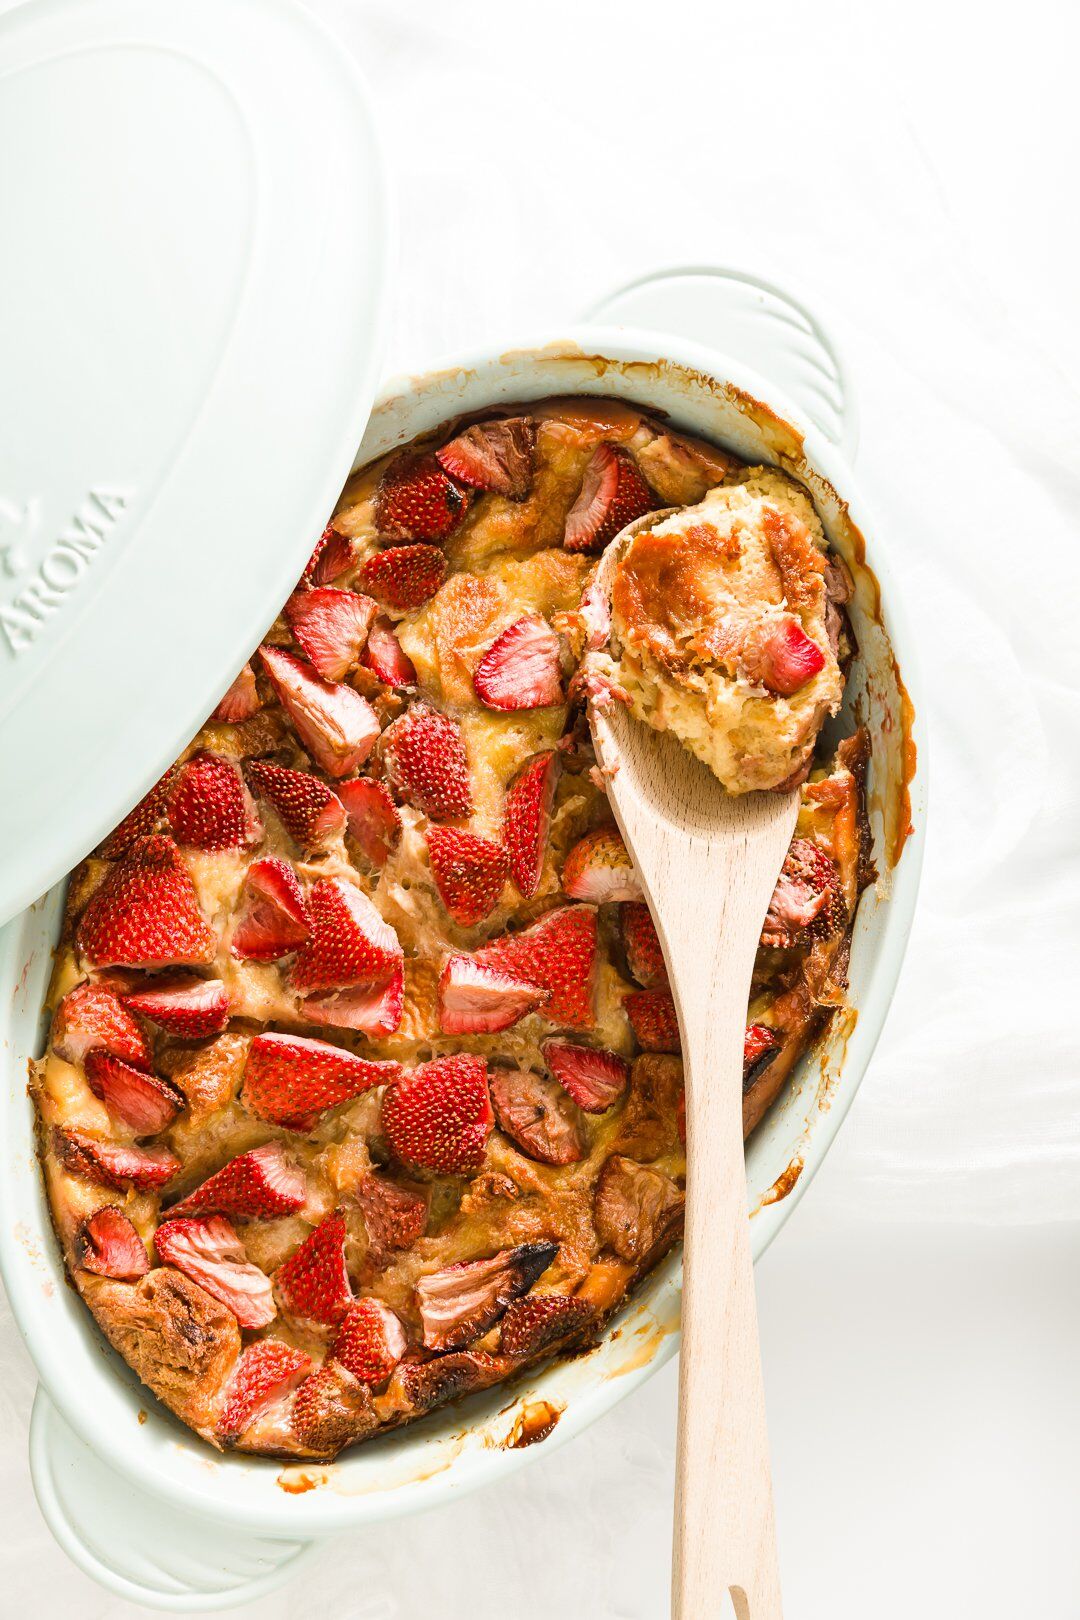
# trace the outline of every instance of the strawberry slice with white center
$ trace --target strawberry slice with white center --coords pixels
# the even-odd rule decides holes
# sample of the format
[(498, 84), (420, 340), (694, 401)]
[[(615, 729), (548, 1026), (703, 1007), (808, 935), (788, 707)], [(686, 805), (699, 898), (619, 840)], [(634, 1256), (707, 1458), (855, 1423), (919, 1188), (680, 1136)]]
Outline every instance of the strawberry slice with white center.
[(271, 1123), (287, 1125), (312, 1122), (322, 1113), (376, 1086), (395, 1081), (402, 1073), (399, 1063), (368, 1061), (343, 1048), (319, 1040), (268, 1031), (255, 1037), (249, 1049), (243, 1078), (242, 1101), (250, 1113)]
[(280, 702), (288, 714), (301, 742), (316, 764), (334, 778), (346, 776), (365, 761), (379, 736), (379, 722), (370, 704), (350, 686), (323, 680), (308, 662), (279, 647), (264, 645), (260, 650), (260, 656)]
[(477, 698), (488, 707), (500, 711), (512, 711), (549, 706), (564, 701), (559, 636), (544, 619), (532, 613), (522, 616), (502, 631), (483, 656), (474, 674), (474, 686)]
[(538, 1010), (549, 999), (548, 993), (529, 980), (477, 961), (470, 955), (450, 955), (443, 969), (438, 986), (438, 1017), (441, 1030), (447, 1034), (492, 1033), (510, 1028), (528, 1014)]
[(825, 656), (818, 644), (808, 637), (795, 617), (785, 616), (753, 636), (743, 648), (742, 660), (744, 672), (751, 681), (778, 695), (790, 696), (796, 693), (825, 667)]
[(353, 542), (329, 524), (318, 541), (301, 578), (301, 585), (316, 587), (325, 585), (340, 577), (351, 565), (354, 555)]
[(667, 969), (657, 932), (647, 905), (642, 901), (624, 903), (620, 911), (620, 927), (629, 973), (643, 988), (657, 988), (667, 984)]
[(125, 1006), (166, 1032), (185, 1040), (198, 1040), (223, 1032), (229, 1022), (230, 1004), (227, 989), (221, 980), (185, 975), (163, 977), (144, 988), (126, 992), (123, 997)]
[(242, 1352), (228, 1386), (216, 1427), (217, 1435), (224, 1440), (232, 1440), (248, 1429), (255, 1420), (292, 1392), (311, 1371), (313, 1363), (307, 1354), (279, 1340), (267, 1338), (248, 1345)]
[(564, 892), (572, 898), (597, 903), (641, 900), (642, 896), (641, 886), (620, 833), (614, 825), (607, 824), (589, 832), (573, 846), (563, 866), (561, 881)]
[(156, 833), (137, 841), (93, 894), (80, 919), (76, 931), (76, 945), (83, 959), (92, 967), (125, 966), (147, 968), (210, 963), (217, 951), (217, 936), (202, 916), (192, 880), (173, 840)]
[(80, 1131), (59, 1129), (53, 1132), (53, 1145), (63, 1168), (69, 1173), (98, 1184), (122, 1190), (132, 1187), (139, 1189), (157, 1189), (169, 1182), (181, 1169), (180, 1160), (165, 1147), (143, 1148), (115, 1143)]
[(113, 1279), (134, 1281), (149, 1271), (149, 1259), (144, 1243), (129, 1218), (117, 1206), (103, 1206), (81, 1223), (74, 1237), (75, 1264), (80, 1269)]
[(168, 1211), (169, 1218), (217, 1213), (236, 1219), (272, 1219), (296, 1213), (306, 1202), (306, 1183), (304, 1174), (279, 1141), (271, 1141), (234, 1157)]
[(103, 859), (114, 860), (127, 853), (138, 839), (157, 831), (164, 821), (173, 773), (171, 768), (148, 792), (98, 847), (95, 853)]
[(471, 494), (444, 471), (432, 453), (415, 454), (405, 451), (395, 457), (381, 477), (375, 500), (375, 523), (380, 537), (386, 539), (414, 540), (442, 543), (461, 525), (470, 504)]
[(576, 552), (598, 553), (630, 522), (660, 505), (629, 452), (620, 447), (601, 442), (594, 452), (586, 468), (580, 492), (567, 517), (563, 539), (564, 549)]
[(432, 1060), (406, 1072), (385, 1093), (382, 1102), (382, 1125), (393, 1154), (405, 1164), (446, 1174), (462, 1174), (478, 1169), (484, 1158), (486, 1144), (494, 1122), (487, 1077), (487, 1064), (483, 1058), (467, 1052)]
[(261, 830), (238, 770), (232, 762), (212, 753), (200, 751), (190, 757), (176, 771), (168, 794), (168, 816), (171, 829), (179, 844), (209, 851), (242, 847), (257, 841)]
[(296, 950), (311, 934), (307, 912), (298, 878), (289, 862), (278, 856), (266, 856), (252, 863), (245, 876), (238, 913), (231, 940), (231, 953), (240, 960), (273, 961)]
[(283, 767), (266, 760), (250, 760), (246, 767), (248, 778), (255, 793), (273, 807), (290, 836), (305, 850), (314, 851), (333, 841), (345, 826), (345, 813), (338, 795), (312, 774)]
[(497, 493), (515, 501), (523, 501), (532, 488), (538, 427), (535, 418), (520, 416), (471, 425), (436, 453), (436, 460), (456, 481), (476, 489)]
[(285, 604), (284, 617), (295, 640), (318, 674), (329, 682), (341, 681), (357, 662), (377, 610), (376, 604), (368, 597), (353, 591), (330, 586), (322, 586), (295, 592)]
[(283, 1309), (293, 1316), (329, 1325), (339, 1322), (354, 1299), (345, 1258), (346, 1225), (341, 1211), (334, 1211), (317, 1226), (276, 1272), (274, 1280)]
[(628, 1080), (629, 1066), (625, 1059), (608, 1049), (592, 1047), (555, 1039), (543, 1042), (542, 1049), (544, 1060), (551, 1073), (573, 1100), (587, 1113), (598, 1114), (606, 1112), (622, 1095)]
[(777, 1032), (765, 1025), (753, 1023), (746, 1026), (743, 1053), (743, 1088), (745, 1092), (770, 1064), (780, 1049), (782, 1042)]
[(384, 920), (370, 899), (355, 884), (339, 879), (321, 879), (313, 885), (306, 900), (311, 936), (300, 948), (291, 973), (293, 987), (301, 994), (349, 987), (353, 985), (383, 983), (402, 965), (403, 952), (394, 929)]
[(150, 1052), (141, 1028), (113, 990), (102, 984), (85, 981), (68, 992), (61, 1001), (53, 1022), (52, 1045), (57, 1054), (70, 1063), (82, 1063), (91, 1049), (100, 1049), (139, 1069), (150, 1069)]
[(638, 1043), (644, 1051), (674, 1053), (681, 1052), (681, 1040), (675, 1006), (671, 993), (665, 989), (636, 991), (624, 997), (623, 1005)]
[(790, 846), (770, 902), (761, 937), (761, 945), (774, 948), (789, 948), (815, 937), (826, 937), (842, 928), (846, 922), (846, 910), (840, 890), (837, 868), (829, 856), (809, 839), (796, 838)]
[(359, 1380), (373, 1389), (378, 1389), (385, 1384), (405, 1353), (407, 1346), (407, 1338), (399, 1316), (381, 1301), (371, 1296), (356, 1300), (347, 1310), (331, 1349), (331, 1356)]
[(367, 644), (361, 656), (361, 663), (382, 683), (396, 690), (402, 690), (415, 687), (417, 683), (417, 673), (414, 665), (405, 653), (401, 646), (390, 619), (384, 615), (379, 615), (373, 622)]
[(382, 755), (388, 779), (406, 801), (437, 822), (467, 816), (473, 807), (467, 755), (460, 728), (455, 720), (416, 702), (411, 708), (388, 728), (382, 738)]
[(504, 1316), (500, 1333), (500, 1350), (502, 1354), (525, 1358), (537, 1356), (550, 1350), (592, 1322), (596, 1314), (594, 1308), (585, 1300), (570, 1296), (554, 1294), (530, 1294), (511, 1303)]
[(240, 723), (250, 718), (261, 708), (261, 700), (258, 693), (255, 673), (249, 661), (244, 665), (211, 715), (211, 721), (217, 723)]
[(507, 853), (503, 847), (484, 837), (454, 828), (433, 826), (428, 830), (427, 841), (430, 864), (441, 899), (451, 919), (463, 927), (472, 927), (491, 914), (501, 896), (509, 868)]
[(340, 784), (338, 792), (347, 818), (348, 832), (358, 845), (363, 856), (373, 867), (382, 868), (400, 841), (402, 827), (400, 814), (385, 784), (373, 778), (359, 777)]
[(440, 1351), (460, 1349), (489, 1330), (515, 1299), (524, 1295), (557, 1255), (557, 1245), (550, 1241), (523, 1244), (485, 1259), (460, 1262), (420, 1278), (416, 1285), (416, 1298), (423, 1328), (423, 1342), (426, 1348)]
[(90, 1088), (113, 1116), (126, 1124), (138, 1135), (153, 1135), (165, 1129), (177, 1116), (184, 1104), (183, 1094), (168, 1081), (148, 1072), (136, 1069), (102, 1050), (91, 1050), (85, 1058), (85, 1073)]
[(446, 578), (447, 564), (445, 555), (437, 546), (426, 544), (397, 546), (377, 553), (365, 560), (359, 571), (359, 583), (379, 602), (393, 609), (406, 612), (419, 608), (436, 593)]
[(535, 755), (521, 768), (508, 789), (504, 809), (504, 841), (508, 854), (510, 875), (522, 896), (528, 900), (536, 893), (541, 879), (559, 768), (559, 757), (553, 749)]
[(277, 1314), (270, 1279), (248, 1259), (243, 1244), (229, 1220), (219, 1215), (204, 1217), (178, 1217), (168, 1219), (157, 1228), (154, 1241), (159, 1261), (182, 1272), (234, 1313), (240, 1328), (257, 1329), (267, 1326)]
[(591, 1028), (595, 1020), (594, 1007), (597, 937), (596, 909), (587, 905), (570, 905), (550, 911), (521, 932), (505, 934), (477, 951), (473, 960), (529, 982), (550, 993), (542, 1015), (553, 1024), (571, 1028)]
[(400, 964), (386, 980), (375, 984), (346, 988), (322, 997), (309, 997), (301, 1003), (301, 1010), (315, 1022), (355, 1030), (376, 1039), (397, 1032), (402, 1019), (404, 1003), (404, 969)]

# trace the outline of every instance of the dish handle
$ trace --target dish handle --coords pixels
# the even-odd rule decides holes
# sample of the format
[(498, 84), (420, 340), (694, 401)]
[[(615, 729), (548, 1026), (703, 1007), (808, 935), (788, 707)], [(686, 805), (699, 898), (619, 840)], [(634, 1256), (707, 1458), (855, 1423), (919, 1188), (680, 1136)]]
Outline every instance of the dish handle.
[(591, 323), (630, 326), (671, 333), (706, 345), (754, 368), (791, 398), (818, 429), (853, 463), (858, 441), (857, 411), (849, 368), (834, 334), (822, 318), (787, 287), (735, 267), (689, 266), (657, 270), (613, 290), (591, 307), (584, 318)]
[(101, 1586), (134, 1603), (158, 1610), (187, 1614), (206, 1613), (245, 1603), (267, 1594), (291, 1578), (324, 1543), (320, 1541), (274, 1539), (216, 1524), (212, 1518), (185, 1511), (141, 1490), (97, 1457), (61, 1416), (42, 1387), (37, 1388), (30, 1427), (30, 1467), (36, 1498), (51, 1532), (73, 1562)]

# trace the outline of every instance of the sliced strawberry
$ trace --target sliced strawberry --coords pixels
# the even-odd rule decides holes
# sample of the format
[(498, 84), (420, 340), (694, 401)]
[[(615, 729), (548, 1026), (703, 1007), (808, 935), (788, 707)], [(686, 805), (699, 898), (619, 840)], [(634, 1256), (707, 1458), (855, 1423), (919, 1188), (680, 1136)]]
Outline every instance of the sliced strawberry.
[(177, 1116), (184, 1104), (183, 1094), (170, 1082), (150, 1073), (134, 1068), (100, 1049), (90, 1051), (85, 1058), (85, 1073), (90, 1088), (114, 1117), (129, 1125), (136, 1135), (153, 1135), (165, 1129)]
[(169, 1210), (169, 1218), (217, 1213), (236, 1219), (272, 1219), (296, 1213), (306, 1202), (306, 1181), (303, 1173), (279, 1141), (270, 1141), (234, 1157)]
[(289, 1417), (292, 1430), (302, 1445), (322, 1457), (331, 1457), (344, 1447), (364, 1438), (378, 1429), (380, 1421), (374, 1410), (370, 1391), (334, 1358), (328, 1357), (300, 1386), (293, 1400)]
[(743, 660), (747, 676), (777, 694), (789, 697), (798, 691), (823, 669), (825, 657), (820, 647), (807, 636), (796, 619), (786, 615), (762, 636), (756, 638), (744, 649)]
[(239, 723), (251, 718), (261, 708), (261, 700), (258, 695), (255, 673), (249, 661), (243, 667), (211, 715), (211, 721), (219, 723)]
[(491, 914), (501, 895), (509, 869), (507, 853), (503, 847), (484, 837), (454, 828), (434, 826), (428, 830), (427, 840), (430, 863), (440, 896), (451, 919), (463, 927), (472, 927)]
[(349, 775), (367, 758), (379, 735), (379, 722), (370, 704), (350, 686), (324, 681), (306, 661), (279, 647), (263, 645), (260, 655), (279, 700), (289, 715), (301, 742), (317, 765), (334, 778)]
[(629, 453), (620, 447), (601, 442), (596, 449), (586, 468), (580, 492), (567, 517), (563, 539), (565, 549), (577, 552), (598, 553), (630, 522), (657, 507), (658, 501)]
[(504, 814), (504, 841), (508, 854), (510, 874), (521, 895), (527, 899), (535, 895), (541, 879), (559, 768), (559, 757), (553, 749), (536, 755), (521, 768), (507, 791)]
[(337, 879), (321, 879), (312, 886), (306, 901), (311, 934), (299, 950), (291, 975), (293, 987), (300, 993), (338, 989), (358, 984), (384, 983), (402, 963), (402, 949), (393, 928), (385, 922), (370, 899), (353, 883)]
[(565, 1092), (554, 1079), (529, 1070), (499, 1064), (493, 1067), (490, 1076), (490, 1092), (498, 1125), (523, 1153), (540, 1163), (553, 1166), (562, 1166), (580, 1161), (586, 1153), (586, 1142), (579, 1115)]
[(397, 1062), (373, 1062), (359, 1057), (346, 1049), (314, 1039), (275, 1032), (263, 1032), (255, 1037), (248, 1052), (243, 1078), (242, 1101), (252, 1115), (279, 1124), (314, 1121), (318, 1115), (377, 1086), (396, 1080), (402, 1072)]
[(345, 1258), (346, 1224), (341, 1211), (334, 1211), (317, 1226), (277, 1271), (274, 1279), (283, 1308), (291, 1315), (326, 1324), (339, 1323), (354, 1298)]
[(223, 1215), (205, 1217), (179, 1217), (167, 1219), (157, 1229), (154, 1239), (159, 1261), (182, 1272), (234, 1313), (240, 1328), (257, 1329), (266, 1326), (277, 1313), (270, 1280), (258, 1267), (248, 1261), (244, 1246), (232, 1225)]
[(358, 777), (339, 784), (339, 795), (346, 814), (348, 831), (359, 847), (364, 857), (374, 867), (381, 868), (396, 848), (401, 836), (401, 816), (387, 788), (382, 782), (372, 778)]
[(164, 821), (173, 772), (171, 768), (148, 792), (108, 836), (99, 845), (95, 853), (103, 859), (114, 860), (127, 853), (136, 840), (157, 831)]
[(538, 427), (535, 418), (520, 416), (475, 424), (467, 428), (436, 453), (436, 458), (442, 468), (458, 482), (473, 488), (495, 492), (516, 501), (526, 499), (532, 487)]
[(416, 1285), (416, 1298), (423, 1329), (424, 1347), (439, 1351), (460, 1349), (489, 1330), (515, 1299), (528, 1291), (557, 1255), (557, 1244), (546, 1240), (510, 1248), (486, 1259), (460, 1262), (420, 1278)]
[(149, 1271), (149, 1259), (144, 1243), (129, 1218), (117, 1206), (103, 1206), (81, 1223), (73, 1239), (76, 1267), (105, 1277), (133, 1281)]
[(622, 904), (620, 911), (620, 925), (628, 969), (632, 977), (644, 988), (656, 988), (667, 984), (667, 969), (657, 932), (647, 905), (643, 902), (632, 901)]
[(543, 618), (529, 613), (517, 619), (500, 634), (484, 654), (474, 674), (474, 687), (478, 699), (490, 708), (501, 711), (522, 710), (562, 703), (564, 695), (560, 662), (560, 643), (558, 635)]
[(345, 827), (345, 813), (338, 796), (316, 777), (308, 773), (289, 769), (265, 760), (250, 760), (246, 768), (254, 792), (273, 807), (291, 837), (305, 850), (315, 850), (332, 841)]
[(325, 585), (341, 576), (351, 565), (354, 553), (353, 542), (334, 528), (332, 523), (327, 525), (314, 550), (301, 578), (301, 585), (316, 587)]
[(418, 455), (405, 451), (395, 457), (383, 474), (376, 493), (375, 520), (380, 537), (391, 539), (443, 542), (458, 528), (466, 513), (471, 499), (470, 493), (452, 479), (429, 452)]
[(331, 1355), (361, 1382), (376, 1390), (385, 1384), (405, 1353), (407, 1346), (407, 1338), (399, 1317), (381, 1301), (372, 1297), (364, 1297), (355, 1301), (347, 1310), (331, 1349)]
[(434, 596), (444, 581), (447, 573), (446, 555), (436, 546), (425, 544), (399, 546), (376, 553), (363, 563), (359, 571), (359, 583), (379, 602), (391, 608), (405, 612), (418, 608)]
[(598, 903), (641, 900), (641, 886), (620, 833), (614, 825), (606, 824), (589, 832), (573, 846), (563, 866), (561, 881), (564, 892), (572, 898)]
[(776, 948), (790, 948), (814, 938), (823, 938), (841, 930), (846, 922), (846, 910), (840, 890), (837, 866), (822, 849), (807, 838), (796, 838), (790, 846), (770, 902), (761, 937), (761, 945)]
[(216, 1427), (218, 1436), (226, 1440), (235, 1439), (269, 1408), (288, 1395), (311, 1371), (313, 1363), (307, 1354), (277, 1339), (266, 1338), (248, 1345), (242, 1352), (228, 1386)]
[(629, 1074), (629, 1066), (626, 1060), (609, 1050), (552, 1039), (544, 1042), (542, 1048), (544, 1060), (553, 1076), (584, 1112), (597, 1114), (606, 1112), (623, 1093)]
[(519, 1357), (532, 1357), (548, 1351), (589, 1324), (595, 1318), (595, 1310), (586, 1300), (559, 1294), (531, 1294), (513, 1302), (504, 1315), (501, 1329), (500, 1348), (503, 1354)]
[(319, 676), (330, 682), (341, 681), (356, 664), (377, 610), (376, 605), (370, 598), (353, 591), (330, 586), (321, 586), (295, 592), (285, 604), (284, 617), (295, 640)]
[(782, 1045), (781, 1040), (777, 1032), (767, 1026), (755, 1023), (747, 1025), (744, 1037), (743, 1062), (743, 1088), (745, 1092), (771, 1063)]
[(196, 1040), (221, 1033), (228, 1025), (231, 1004), (224, 983), (218, 979), (205, 979), (192, 975), (162, 977), (153, 981), (145, 988), (124, 993), (124, 1005), (166, 1032), (186, 1040)]
[(405, 1187), (378, 1172), (371, 1172), (363, 1176), (356, 1189), (355, 1197), (362, 1214), (369, 1241), (365, 1264), (366, 1270), (377, 1271), (385, 1265), (392, 1254), (411, 1248), (423, 1233), (427, 1222), (430, 1198), (425, 1190)]
[(171, 838), (154, 834), (136, 842), (93, 894), (78, 923), (75, 942), (84, 960), (94, 967), (123, 966), (151, 968), (178, 965), (202, 965), (214, 959), (218, 939), (201, 914), (192, 880)]
[(275, 961), (295, 950), (311, 935), (307, 912), (298, 878), (289, 862), (278, 856), (266, 856), (252, 863), (245, 875), (238, 914), (231, 941), (231, 953), (240, 960)]
[(468, 761), (460, 728), (455, 720), (416, 702), (383, 733), (382, 748), (387, 775), (404, 799), (436, 821), (449, 820), (469, 815), (472, 805)]
[(114, 991), (105, 985), (84, 981), (67, 993), (58, 1006), (52, 1026), (52, 1046), (59, 1056), (72, 1063), (81, 1063), (91, 1049), (100, 1049), (140, 1070), (150, 1068), (150, 1052), (140, 1026)]
[(644, 1051), (676, 1053), (681, 1051), (681, 1041), (673, 997), (667, 989), (655, 989), (634, 992), (624, 997), (623, 1005), (638, 1043)]
[(595, 908), (585, 905), (570, 905), (547, 912), (537, 922), (522, 931), (501, 936), (475, 953), (476, 961), (532, 983), (550, 993), (543, 1016), (555, 1025), (588, 1029), (594, 1022), (595, 961), (597, 942), (597, 924)]
[(526, 1015), (539, 1009), (548, 998), (547, 992), (529, 980), (476, 960), (471, 956), (455, 954), (449, 957), (440, 976), (438, 991), (438, 1013), (440, 1028), (446, 1034), (493, 1033), (510, 1028)]
[(447, 1174), (464, 1173), (480, 1167), (493, 1123), (485, 1059), (467, 1052), (432, 1060), (404, 1073), (385, 1093), (382, 1104), (382, 1125), (393, 1153), (401, 1162)]
[(261, 831), (245, 792), (242, 779), (235, 765), (218, 755), (200, 750), (184, 762), (175, 773), (168, 795), (168, 816), (171, 829), (178, 843), (205, 850), (237, 848), (253, 843)]
[(404, 968), (400, 963), (386, 980), (373, 984), (346, 988), (322, 997), (308, 997), (301, 1004), (303, 1012), (314, 1021), (337, 1027), (353, 1029), (374, 1038), (390, 1035), (398, 1030), (402, 1018), (404, 1002)]
[(397, 690), (416, 687), (417, 673), (415, 667), (401, 647), (391, 621), (383, 614), (374, 620), (367, 644), (361, 656), (361, 663), (384, 684)]
[(63, 1166), (69, 1173), (100, 1184), (122, 1190), (130, 1186), (140, 1189), (161, 1188), (181, 1170), (180, 1160), (165, 1147), (141, 1148), (108, 1141), (80, 1131), (58, 1129), (53, 1134), (53, 1144)]

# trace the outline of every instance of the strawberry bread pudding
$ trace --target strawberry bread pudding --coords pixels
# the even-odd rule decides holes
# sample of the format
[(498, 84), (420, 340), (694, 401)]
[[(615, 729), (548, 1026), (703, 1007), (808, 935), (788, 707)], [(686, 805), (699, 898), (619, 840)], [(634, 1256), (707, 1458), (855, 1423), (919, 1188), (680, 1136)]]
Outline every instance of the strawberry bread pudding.
[[(581, 660), (599, 634), (591, 582), (599, 553), (628, 521), (662, 507), (692, 507), (723, 536), (743, 523), (749, 565), (778, 574), (774, 616), (815, 646), (780, 649), (756, 686), (807, 712), (834, 707), (852, 650), (842, 565), (828, 557), (806, 493), (616, 402), (576, 399), (461, 423), (355, 473), (281, 616), (181, 758), (72, 877), (51, 994), (50, 1048), (32, 1072), (47, 1193), (70, 1276), (109, 1341), (164, 1404), (214, 1446), (319, 1460), (568, 1348), (585, 1346), (681, 1233), (685, 1168), (678, 1026), (656, 933), (605, 800), (581, 709)], [(762, 933), (744, 1046), (744, 1124), (752, 1130), (843, 995), (850, 924), (869, 871), (863, 797), (867, 739), (858, 731), (815, 760), (809, 729), (761, 770), (802, 779), (799, 824)], [(793, 555), (808, 567), (816, 595), (807, 613), (781, 593)]]

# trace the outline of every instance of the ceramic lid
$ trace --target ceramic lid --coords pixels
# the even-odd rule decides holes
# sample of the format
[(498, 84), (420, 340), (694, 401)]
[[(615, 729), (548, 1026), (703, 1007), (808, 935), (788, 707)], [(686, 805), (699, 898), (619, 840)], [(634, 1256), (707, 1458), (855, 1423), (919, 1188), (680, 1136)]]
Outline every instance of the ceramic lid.
[(209, 714), (295, 583), (328, 517), (362, 435), (378, 375), (388, 231), (383, 180), (365, 85), (346, 52), (294, 0), (34, 0), (0, 20), (0, 162), (4, 247), (0, 257), (0, 372), (5, 402), (0, 469), (0, 922), (34, 899), (96, 844), (153, 782)]

